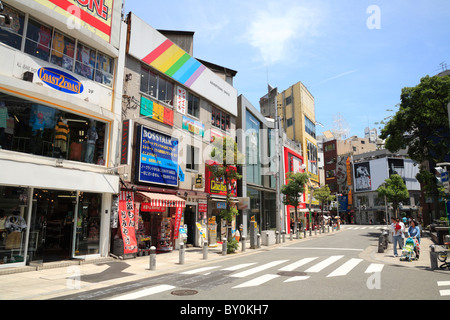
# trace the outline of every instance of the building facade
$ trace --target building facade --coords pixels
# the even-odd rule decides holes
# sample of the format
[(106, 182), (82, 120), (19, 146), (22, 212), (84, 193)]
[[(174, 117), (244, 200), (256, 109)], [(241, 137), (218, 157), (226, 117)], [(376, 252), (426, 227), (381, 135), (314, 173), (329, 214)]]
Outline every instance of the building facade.
[(122, 77), (119, 71), (125, 54), (120, 48), (122, 38), (121, 11), (122, 1), (103, 1), (89, 7), (79, 1), (68, 1), (73, 10), (68, 10), (67, 5), (43, 0), (12, 0), (2, 2), (4, 9), (1, 13), (9, 18), (0, 22), (0, 143), (0, 233), (0, 267), (21, 266), (70, 259), (84, 259), (108, 255), (110, 240), (110, 215), (113, 208), (113, 196), (118, 193), (119, 177), (116, 172), (121, 109), (121, 99), (114, 92), (122, 92)]
[[(211, 157), (211, 141), (233, 135), (236, 127), (237, 105), (237, 91), (227, 82), (181, 48), (190, 49), (189, 37), (193, 35), (175, 31), (157, 31), (133, 13), (127, 15), (128, 30), (127, 51), (124, 76), (125, 80), (122, 106), (123, 126), (122, 179), (121, 190), (133, 198), (134, 217), (138, 224), (134, 251), (139, 253), (154, 245), (160, 251), (174, 250), (182, 239), (189, 245), (201, 246), (206, 239), (212, 245), (220, 235), (220, 222), (216, 219), (225, 200), (221, 183), (211, 178), (205, 164)], [(118, 243), (125, 240), (119, 223), (113, 226), (114, 237)], [(180, 45), (174, 43), (182, 38)]]
[[(302, 150), (307, 171), (310, 176), (313, 189), (320, 187), (318, 159), (318, 150), (316, 136), (316, 129), (315, 106), (314, 98), (307, 88), (300, 81), (278, 94), (277, 100), (278, 110), (278, 114), (282, 119), (282, 126), (286, 133), (288, 138), (301, 144)], [(312, 193), (309, 187), (305, 197), (308, 204)], [(312, 205), (316, 207), (320, 204), (316, 199), (312, 199)]]

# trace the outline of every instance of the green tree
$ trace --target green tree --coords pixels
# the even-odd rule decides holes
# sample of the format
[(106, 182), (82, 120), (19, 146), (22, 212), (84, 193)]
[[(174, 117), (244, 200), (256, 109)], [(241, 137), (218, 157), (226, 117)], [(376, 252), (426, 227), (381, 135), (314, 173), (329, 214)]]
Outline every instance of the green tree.
[(305, 187), (308, 182), (309, 177), (307, 173), (288, 173), (287, 177), (288, 183), (281, 187), (281, 192), (284, 196), (283, 202), (285, 205), (289, 205), (294, 206), (295, 213), (294, 216), (294, 230), (297, 230), (298, 210), (298, 206), (300, 205), (303, 193), (305, 192), (306, 187)]
[(225, 210), (222, 210), (220, 214), (221, 218), (227, 221), (227, 228), (228, 232), (227, 239), (231, 242), (231, 231), (229, 226), (239, 213), (236, 204), (233, 200), (233, 186), (236, 181), (243, 177), (238, 173), (237, 166), (243, 163), (243, 155), (238, 150), (237, 144), (232, 137), (217, 138), (216, 136), (211, 146), (211, 160), (206, 161), (206, 165), (213, 176), (224, 183), (226, 190), (226, 202), (227, 206)]
[(395, 217), (398, 217), (398, 212), (399, 204), (404, 200), (408, 199), (409, 193), (404, 182), (402, 176), (394, 174), (390, 178), (386, 179), (384, 184), (383, 184), (377, 189), (378, 197), (382, 198), (386, 197), (387, 202), (391, 202), (395, 213)]
[(450, 76), (437, 76), (431, 77), (427, 76), (422, 78), (420, 84), (415, 87), (407, 87), (402, 89), (401, 96), (401, 103), (398, 105), (399, 109), (393, 117), (386, 123), (384, 128), (382, 128), (380, 138), (385, 140), (385, 147), (392, 152), (396, 152), (401, 149), (407, 149), (409, 157), (416, 162), (421, 163), (425, 161), (429, 161), (435, 163), (443, 162), (445, 158), (450, 155), (450, 133), (448, 111), (447, 107), (450, 101)]
[[(329, 202), (335, 200), (336, 196), (335, 195), (331, 195), (331, 192), (328, 185), (325, 185), (325, 186), (318, 189), (315, 189), (313, 193), (315, 199), (317, 199), (320, 203), (322, 209), (321, 210), (321, 214), (323, 218), (323, 208), (324, 204)], [(340, 203), (336, 204), (339, 205), (339, 204)]]
[(401, 149), (406, 149), (410, 158), (420, 164), (426, 164), (421, 170), (417, 178), (421, 183), (422, 187), (426, 186), (428, 194), (434, 196), (434, 205), (436, 212), (440, 211), (438, 197), (439, 193), (438, 186), (430, 178), (428, 172), (432, 172), (437, 162), (447, 162), (450, 155), (450, 132), (448, 110), (448, 105), (450, 102), (450, 75), (442, 76), (424, 77), (416, 87), (407, 87), (402, 89), (399, 110), (389, 120), (382, 129), (380, 138), (386, 140), (385, 145), (386, 149), (392, 152), (396, 152)]

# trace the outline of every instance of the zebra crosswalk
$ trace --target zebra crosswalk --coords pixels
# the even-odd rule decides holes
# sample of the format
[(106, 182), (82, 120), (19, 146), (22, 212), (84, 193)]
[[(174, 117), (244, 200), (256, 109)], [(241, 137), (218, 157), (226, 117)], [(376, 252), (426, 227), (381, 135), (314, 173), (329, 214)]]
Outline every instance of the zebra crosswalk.
[[(319, 256), (303, 258), (299, 260), (277, 260), (265, 263), (250, 262), (228, 266), (215, 265), (198, 268), (180, 272), (177, 280), (163, 284), (160, 282), (155, 286), (114, 298), (114, 300), (126, 300), (137, 299), (175, 289), (184, 287), (189, 279), (189, 284), (193, 285), (192, 280), (199, 281), (208, 281), (209, 277), (213, 276), (217, 278), (227, 278), (230, 280), (224, 282), (236, 282), (232, 289), (238, 290), (244, 288), (257, 287), (275, 281), (288, 284), (302, 281), (306, 281), (312, 277), (319, 277), (323, 275), (327, 278), (331, 278), (344, 277), (349, 275), (353, 272), (376, 273), (381, 273), (384, 266), (383, 264), (370, 263), (358, 258), (347, 258), (343, 255), (334, 255), (327, 257)], [(359, 271), (354, 271), (358, 268)]]
[(345, 225), (341, 225), (341, 229), (350, 230), (380, 230), (386, 228), (386, 226), (379, 226), (381, 225), (375, 226), (363, 226)]
[[(438, 287), (448, 287), (450, 288), (450, 281), (438, 281), (437, 283)], [(450, 289), (443, 289), (444, 290), (439, 290), (440, 296), (450, 296)]]

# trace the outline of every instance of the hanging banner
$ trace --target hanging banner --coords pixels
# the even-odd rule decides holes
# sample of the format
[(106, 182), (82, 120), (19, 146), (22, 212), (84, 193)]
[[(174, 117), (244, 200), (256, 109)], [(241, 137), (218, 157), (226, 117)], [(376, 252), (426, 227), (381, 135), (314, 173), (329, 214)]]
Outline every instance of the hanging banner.
[(182, 207), (177, 207), (176, 210), (175, 220), (174, 235), (174, 239), (178, 239), (179, 235), (179, 232), (181, 221), (183, 209)]
[(177, 87), (177, 112), (178, 112), (184, 115), (186, 114), (187, 98), (187, 94), (186, 90), (178, 86)]
[(135, 221), (134, 198), (134, 194), (131, 192), (121, 191), (119, 199), (119, 222), (122, 234), (123, 241), (124, 245), (124, 254), (137, 253), (137, 244), (135, 230)]

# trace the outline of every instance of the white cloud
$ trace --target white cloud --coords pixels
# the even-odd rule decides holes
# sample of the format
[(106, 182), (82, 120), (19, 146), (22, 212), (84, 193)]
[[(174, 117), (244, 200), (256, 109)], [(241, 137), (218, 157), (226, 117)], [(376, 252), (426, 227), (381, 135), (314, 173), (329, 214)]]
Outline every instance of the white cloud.
[(272, 64), (286, 59), (291, 54), (296, 54), (291, 49), (293, 48), (292, 43), (308, 39), (309, 37), (317, 35), (317, 27), (321, 20), (320, 16), (320, 12), (317, 8), (301, 6), (291, 2), (284, 6), (283, 1), (268, 4), (268, 8), (257, 10), (245, 33), (245, 37), (251, 46), (259, 50), (262, 58), (266, 64)]

